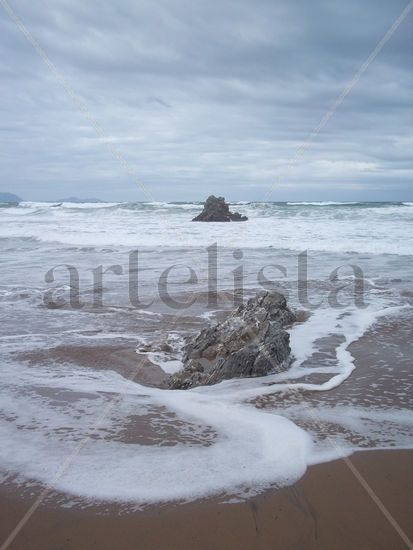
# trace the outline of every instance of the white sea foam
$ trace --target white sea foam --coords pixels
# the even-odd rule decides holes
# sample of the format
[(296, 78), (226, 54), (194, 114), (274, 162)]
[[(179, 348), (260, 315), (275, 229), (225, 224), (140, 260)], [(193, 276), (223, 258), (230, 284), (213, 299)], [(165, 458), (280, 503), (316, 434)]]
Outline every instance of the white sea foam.
[[(5, 222), (0, 229), (0, 237), (9, 238), (35, 239), (41, 243), (99, 247), (111, 246), (140, 247), (167, 247), (174, 246), (191, 247), (208, 246), (214, 242), (223, 247), (270, 247), (276, 249), (383, 254), (413, 255), (413, 245), (405, 237), (409, 232), (413, 217), (412, 209), (399, 204), (347, 203), (334, 203), (334, 208), (310, 208), (302, 203), (293, 207), (283, 204), (261, 203), (239, 204), (238, 209), (249, 216), (249, 222), (241, 224), (196, 224), (191, 222), (192, 214), (189, 210), (198, 211), (201, 207), (195, 204), (143, 203), (132, 205), (114, 203), (76, 204), (57, 207), (43, 203), (23, 203), (19, 207), (5, 209), (1, 216)], [(318, 203), (326, 207), (333, 203)]]
[[(2, 364), (2, 406), (4, 418), (0, 424), (0, 468), (18, 476), (22, 483), (28, 479), (47, 484), (54, 477), (54, 489), (91, 499), (128, 501), (147, 503), (171, 500), (189, 500), (223, 492), (242, 495), (247, 489), (250, 495), (267, 487), (291, 483), (300, 477), (309, 465), (349, 454), (354, 447), (337, 437), (330, 443), (317, 439), (295, 424), (294, 419), (307, 414), (303, 405), (280, 406), (276, 411), (258, 410), (246, 400), (293, 389), (303, 389), (322, 392), (340, 384), (354, 368), (353, 360), (347, 349), (379, 316), (397, 313), (397, 308), (384, 311), (318, 312), (305, 324), (296, 326), (290, 333), (295, 361), (290, 371), (258, 379), (235, 380), (189, 391), (171, 391), (145, 387), (127, 380), (114, 372), (60, 366), (58, 375), (52, 364), (32, 367), (6, 362)], [(325, 407), (316, 410), (316, 421), (336, 423), (366, 436), (375, 437), (381, 446), (391, 439), (393, 445), (408, 446), (410, 442), (404, 431), (413, 424), (413, 414), (406, 411), (387, 412), (344, 407), (332, 409)], [(328, 381), (317, 384), (301, 383), (300, 378), (309, 374), (304, 362), (316, 349), (318, 340), (339, 330), (346, 340), (336, 347), (337, 362), (333, 366), (310, 370), (329, 375)], [(121, 434), (128, 419), (145, 418), (149, 412), (148, 422), (158, 422), (159, 443), (148, 445), (144, 442), (122, 441)], [(163, 427), (170, 417), (181, 432), (175, 443), (163, 444)], [(80, 442), (93, 433), (93, 438), (77, 452)], [(68, 467), (62, 471), (61, 466), (72, 454)], [(205, 444), (203, 433), (207, 429), (210, 435)], [(193, 438), (189, 445), (184, 437), (189, 434)], [(156, 421), (156, 414), (167, 414)]]
[(164, 353), (160, 352), (152, 352), (147, 354), (150, 361), (161, 368), (165, 373), (170, 374), (174, 374), (179, 371), (183, 368), (183, 362), (179, 359), (171, 359), (169, 354)]
[[(261, 378), (226, 381), (216, 385), (185, 391), (169, 391), (140, 386), (112, 371), (75, 367), (50, 360), (33, 365), (17, 360), (15, 352), (38, 350), (63, 343), (99, 346), (111, 339), (146, 344), (165, 340), (164, 315), (155, 311), (122, 309), (117, 302), (112, 309), (105, 298), (105, 309), (99, 314), (81, 310), (45, 310), (41, 302), (45, 271), (57, 263), (76, 263), (82, 276), (97, 262), (104, 263), (97, 247), (112, 247), (104, 261), (118, 264), (120, 247), (149, 247), (150, 269), (140, 271), (142, 285), (163, 269), (161, 262), (174, 263), (176, 250), (189, 251), (197, 263), (201, 248), (216, 242), (223, 247), (252, 247), (253, 269), (270, 262), (268, 250), (257, 250), (269, 246), (277, 256), (281, 249), (327, 251), (335, 254), (315, 254), (317, 265), (310, 265), (319, 292), (337, 254), (358, 251), (371, 259), (370, 272), (384, 280), (397, 276), (401, 286), (409, 283), (411, 259), (393, 256), (412, 254), (412, 246), (407, 237), (413, 217), (410, 204), (322, 204), (327, 208), (269, 203), (239, 203), (236, 208), (250, 217), (248, 224), (194, 224), (189, 220), (201, 205), (164, 203), (69, 205), (55, 206), (42, 203), (25, 203), (2, 210), (1, 243), (4, 248), (1, 295), (0, 406), (0, 471), (19, 476), (19, 481), (36, 480), (47, 485), (83, 440), (93, 434), (55, 483), (56, 489), (92, 499), (126, 500), (140, 503), (196, 498), (225, 492), (240, 495), (292, 482), (303, 474), (308, 465), (346, 455), (359, 446), (398, 447), (413, 447), (411, 434), (412, 414), (402, 409), (381, 410), (379, 396), (370, 408), (328, 401), (329, 390), (351, 380), (355, 365), (348, 348), (383, 316), (403, 314), (392, 285), (371, 278), (367, 309), (317, 309), (306, 322), (291, 329), (293, 363), (288, 370)], [(169, 374), (181, 368), (181, 334), (170, 332), (166, 341), (173, 346), (173, 353), (150, 351), (148, 357)], [(117, 276), (104, 282), (117, 300), (126, 300)], [(322, 341), (333, 341), (328, 361), (322, 362)], [(309, 408), (304, 399), (288, 399), (300, 393), (311, 396), (316, 404)], [(282, 282), (291, 283), (290, 265), (294, 255), (281, 253), (288, 263), (289, 275)], [(327, 436), (309, 425), (329, 424)], [(232, 263), (220, 267), (228, 268), (230, 279), (222, 288), (232, 287)], [(256, 409), (255, 400), (270, 401), (266, 409)], [(206, 319), (216, 313), (212, 311), (200, 316)], [(149, 294), (141, 292), (142, 299), (149, 301)], [(354, 432), (353, 441), (347, 432)]]
[[(142, 387), (110, 373), (87, 374), (74, 370), (60, 374), (59, 379), (50, 378), (51, 372), (37, 373), (19, 370), (18, 382), (26, 384), (33, 394), (47, 382), (49, 390), (54, 389), (63, 392), (82, 392), (81, 397), (66, 406), (52, 406), (47, 399), (33, 396), (25, 407), (21, 406), (24, 398), (13, 391), (4, 397), (3, 406), (15, 418), (19, 428), (8, 422), (0, 424), (0, 437), (4, 443), (0, 450), (0, 462), (2, 466), (27, 478), (46, 483), (50, 480), (50, 473), (57, 471), (70, 453), (76, 449), (79, 440), (87, 436), (93, 426), (93, 416), (101, 411), (105, 404), (100, 395), (106, 392), (117, 395), (116, 412), (100, 423), (101, 430), (109, 440), (92, 440), (74, 459), (70, 466), (56, 482), (55, 489), (91, 498), (153, 502), (175, 499), (191, 499), (224, 491), (242, 490), (247, 484), (257, 490), (275, 481), (282, 484), (292, 481), (303, 474), (312, 445), (311, 439), (305, 432), (283, 417), (224, 402), (219, 404), (188, 392), (163, 391)], [(175, 414), (180, 421), (206, 425), (217, 434), (211, 446), (178, 444), (169, 447), (123, 443), (109, 437), (122, 427), (121, 419), (128, 414), (144, 414), (149, 405), (166, 407), (170, 414)], [(13, 373), (3, 368), (4, 375), (13, 378)]]
[(290, 202), (286, 203), (289, 205), (300, 206), (326, 206), (345, 205), (354, 205), (359, 204), (361, 203), (353, 202), (347, 202), (325, 201), (321, 201), (319, 202)]
[[(115, 202), (109, 203), (78, 203), (68, 202), (64, 202), (60, 204), (61, 209), (62, 208), (79, 209), (94, 209), (111, 208), (119, 205), (124, 203)], [(56, 206), (51, 205), (54, 207)]]

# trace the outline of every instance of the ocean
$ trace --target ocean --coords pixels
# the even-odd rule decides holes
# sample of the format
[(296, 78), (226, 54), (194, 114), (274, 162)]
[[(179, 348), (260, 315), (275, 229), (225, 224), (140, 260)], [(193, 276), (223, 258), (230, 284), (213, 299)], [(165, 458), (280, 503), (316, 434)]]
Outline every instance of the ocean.
[[(233, 203), (231, 208), (250, 217), (246, 223), (191, 223), (191, 219), (201, 210), (201, 203), (58, 203), (24, 202), (17, 205), (0, 204), (0, 417), (0, 472), (3, 484), (14, 484), (24, 491), (33, 484), (50, 485), (62, 501), (118, 501), (141, 505), (171, 501), (186, 501), (216, 495), (239, 500), (273, 487), (294, 483), (309, 466), (368, 449), (413, 448), (412, 386), (413, 254), (412, 238), (413, 202), (368, 203), (348, 202)], [(228, 314), (239, 303), (263, 289), (282, 291), (301, 320), (290, 329), (293, 361), (287, 371), (259, 378), (226, 381), (218, 385), (183, 391), (164, 389), (164, 378), (180, 369), (183, 338)]]

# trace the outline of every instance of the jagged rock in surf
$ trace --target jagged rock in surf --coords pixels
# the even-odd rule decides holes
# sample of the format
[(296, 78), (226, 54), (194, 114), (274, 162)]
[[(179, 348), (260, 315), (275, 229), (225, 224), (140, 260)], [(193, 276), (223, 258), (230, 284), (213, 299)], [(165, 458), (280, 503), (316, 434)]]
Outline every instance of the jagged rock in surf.
[(237, 308), (238, 309), (224, 321), (204, 329), (194, 337), (188, 338), (184, 348), (184, 369), (170, 378), (169, 387), (173, 389), (186, 389), (201, 385), (211, 385), (226, 379), (263, 376), (273, 372), (278, 372), (288, 367), (290, 354), (289, 335), (285, 328), (296, 320), (295, 316), (287, 306), (285, 297), (281, 293), (264, 291)]
[(229, 211), (229, 205), (225, 201), (224, 197), (217, 197), (210, 195), (204, 204), (204, 208), (202, 212), (191, 221), (216, 222), (245, 221), (249, 220), (246, 216), (242, 215), (237, 212), (233, 213)]

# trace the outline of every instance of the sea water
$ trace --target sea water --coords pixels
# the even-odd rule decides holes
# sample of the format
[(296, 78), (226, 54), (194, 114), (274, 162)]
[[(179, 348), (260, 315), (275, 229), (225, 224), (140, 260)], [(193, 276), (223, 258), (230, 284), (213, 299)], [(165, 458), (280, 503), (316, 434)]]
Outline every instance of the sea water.
[[(144, 503), (192, 499), (219, 494), (243, 496), (296, 481), (310, 465), (345, 456), (362, 449), (413, 447), (412, 381), (413, 258), (412, 235), (413, 203), (238, 203), (232, 207), (249, 217), (248, 222), (207, 224), (190, 222), (202, 207), (197, 203), (132, 203), (60, 204), (24, 202), (19, 205), (0, 205), (0, 468), (4, 483), (11, 479), (23, 486), (33, 481), (90, 500), (111, 500)], [(143, 343), (168, 342), (174, 352), (154, 351), (147, 356), (169, 374), (180, 369), (183, 338), (231, 308), (234, 286), (240, 301), (266, 287), (285, 292), (290, 306), (300, 314), (300, 322), (291, 328), (292, 363), (287, 371), (259, 378), (226, 381), (213, 386), (177, 391), (145, 386), (109, 366), (59, 358), (52, 350), (79, 348), (88, 350), (120, 345), (136, 349)], [(229, 300), (208, 304), (205, 298), (212, 287)], [(131, 296), (131, 257), (135, 260), (134, 285)]]

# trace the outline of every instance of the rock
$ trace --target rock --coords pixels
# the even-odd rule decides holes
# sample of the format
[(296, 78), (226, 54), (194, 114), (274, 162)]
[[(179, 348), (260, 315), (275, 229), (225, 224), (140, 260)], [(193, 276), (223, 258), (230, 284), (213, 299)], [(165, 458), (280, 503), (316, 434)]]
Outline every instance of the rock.
[(247, 217), (242, 215), (237, 212), (234, 213), (230, 212), (228, 204), (225, 201), (224, 197), (216, 197), (212, 194), (205, 202), (203, 211), (191, 221), (218, 222), (243, 221), (248, 221)]
[(169, 387), (173, 389), (187, 389), (195, 386), (215, 384), (225, 379), (264, 376), (271, 372), (278, 372), (288, 367), (290, 354), (289, 335), (284, 328), (294, 322), (296, 318), (287, 306), (285, 297), (281, 293), (264, 291), (242, 305), (229, 317), (224, 321), (204, 329), (194, 337), (188, 338), (184, 348), (184, 369), (170, 378)]
[(143, 343), (138, 347), (137, 351), (141, 353), (148, 353), (153, 351), (153, 348), (151, 344)]
[(165, 342), (160, 347), (160, 351), (168, 353), (172, 353), (173, 352), (173, 348), (169, 344)]

